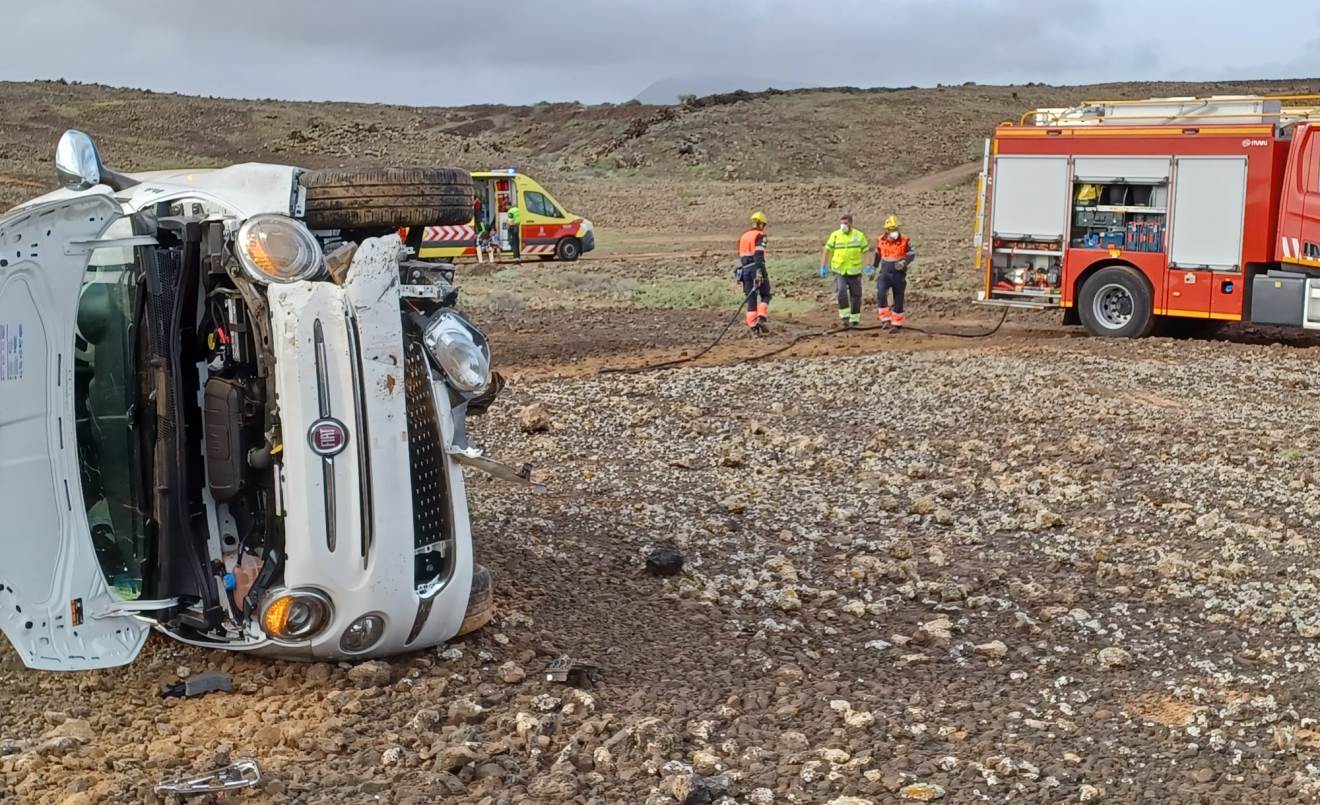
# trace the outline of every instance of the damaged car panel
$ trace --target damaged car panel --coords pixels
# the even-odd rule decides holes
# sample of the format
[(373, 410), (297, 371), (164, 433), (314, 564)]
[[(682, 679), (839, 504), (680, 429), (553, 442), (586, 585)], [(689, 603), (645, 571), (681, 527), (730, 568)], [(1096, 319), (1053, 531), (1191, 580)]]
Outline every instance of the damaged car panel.
[[(493, 613), (488, 573), (475, 563), (462, 465), (525, 482), (531, 475), (486, 459), (466, 442), (464, 417), (484, 411), (502, 384), (492, 381), (489, 347), (480, 331), (457, 312), (452, 270), (413, 260), (397, 236), (373, 227), (315, 232), (299, 219), (310, 186), (295, 167), (248, 165), (213, 171), (128, 176), (105, 169), (86, 136), (69, 133), (56, 158), (67, 186), (0, 219), (0, 249), (15, 251), (0, 261), (0, 501), (10, 512), (0, 543), (14, 558), (0, 574), (0, 625), (30, 667), (70, 670), (123, 664), (137, 655), (151, 626), (190, 644), (303, 660), (377, 656), (430, 646), (483, 624)], [(414, 193), (432, 174), (412, 169), (372, 172), (367, 181), (397, 178), (401, 197)], [(436, 172), (452, 197), (456, 172)], [(335, 209), (337, 220), (356, 221), (358, 209)], [(354, 178), (339, 172), (332, 183), (337, 193)], [(428, 207), (414, 215), (460, 214)], [(320, 198), (322, 214), (339, 202)]]
[[(31, 668), (80, 670), (128, 662), (141, 650), (149, 627), (129, 613), (120, 612), (98, 561), (90, 518), (110, 520), (118, 507), (133, 504), (122, 489), (108, 489), (95, 480), (105, 468), (96, 463), (87, 468), (88, 482), (85, 486), (77, 431), (84, 430), (90, 449), (107, 448), (119, 428), (92, 413), (80, 418), (75, 408), (75, 334), (80, 319), (91, 330), (83, 300), (84, 273), (93, 249), (72, 244), (97, 240), (120, 216), (120, 206), (108, 196), (94, 195), (33, 206), (0, 220), (0, 446), (0, 507), (6, 559), (0, 572), (0, 626), (25, 663)], [(128, 367), (98, 367), (87, 383), (94, 386), (122, 385)], [(125, 523), (124, 529), (142, 529), (141, 521)]]

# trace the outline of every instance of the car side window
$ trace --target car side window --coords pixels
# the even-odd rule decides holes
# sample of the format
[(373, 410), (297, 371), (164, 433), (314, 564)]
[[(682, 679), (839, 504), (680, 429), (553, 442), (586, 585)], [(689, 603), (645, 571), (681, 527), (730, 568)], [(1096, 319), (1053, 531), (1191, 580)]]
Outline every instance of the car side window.
[(557, 218), (561, 216), (560, 212), (552, 202), (543, 194), (535, 191), (526, 191), (525, 196), (526, 204), (529, 211), (535, 214), (547, 217)]

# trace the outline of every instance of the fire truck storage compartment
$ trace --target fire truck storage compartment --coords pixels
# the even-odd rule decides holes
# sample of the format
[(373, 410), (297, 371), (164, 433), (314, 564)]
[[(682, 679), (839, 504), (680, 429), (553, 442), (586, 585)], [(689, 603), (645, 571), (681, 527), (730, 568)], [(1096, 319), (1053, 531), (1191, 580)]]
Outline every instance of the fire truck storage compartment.
[(990, 295), (999, 298), (1018, 298), (1024, 301), (1057, 302), (1059, 298), (1064, 234), (1067, 222), (1069, 161), (1067, 157), (1001, 156), (995, 158)]
[(991, 294), (993, 298), (1014, 298), (1028, 302), (1056, 303), (1061, 299), (1062, 261), (1062, 241), (1007, 240), (995, 237), (991, 263)]
[(1253, 277), (1251, 311), (1251, 321), (1257, 323), (1296, 326), (1302, 326), (1311, 306), (1308, 289), (1311, 282), (1303, 273), (1275, 270)]
[(1077, 157), (1074, 161), (1070, 245), (1074, 248), (1104, 249), (1109, 248), (1146, 252), (1164, 252), (1166, 244), (1170, 167), (1170, 157)]
[(1169, 267), (1182, 270), (1197, 269), (1236, 272), (1241, 268), (1247, 170), (1247, 158), (1239, 156), (1196, 156), (1175, 158), (1175, 172), (1169, 252)]
[(1061, 239), (1065, 230), (1068, 186), (1068, 157), (1000, 156), (995, 159), (993, 213), (993, 235), (997, 238), (1046, 241)]
[(1320, 329), (1320, 278), (1308, 277), (1306, 281), (1306, 299), (1304, 312), (1303, 325), (1306, 329)]

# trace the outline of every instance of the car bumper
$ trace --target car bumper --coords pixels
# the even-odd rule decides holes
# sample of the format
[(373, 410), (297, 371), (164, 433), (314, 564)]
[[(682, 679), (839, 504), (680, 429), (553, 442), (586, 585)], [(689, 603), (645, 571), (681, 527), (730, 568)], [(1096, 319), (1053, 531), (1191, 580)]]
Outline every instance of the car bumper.
[[(269, 288), (281, 426), (284, 439), (283, 490), (286, 562), (283, 589), (316, 589), (330, 598), (334, 609), (330, 625), (310, 641), (289, 644), (270, 642), (253, 649), (261, 654), (295, 659), (332, 659), (381, 656), (433, 646), (455, 636), (463, 622), (471, 585), (473, 555), (461, 464), (449, 450), (455, 434), (448, 392), (413, 335), (406, 333), (400, 309), (396, 237), (367, 241), (357, 251), (344, 285), (311, 281)], [(384, 636), (367, 651), (347, 656), (339, 647), (340, 637), (354, 620), (372, 612), (385, 620)], [(312, 446), (313, 426), (328, 419), (339, 421), (348, 433), (347, 444), (335, 455), (321, 455)], [(444, 571), (418, 570), (431, 560)]]
[(596, 245), (594, 231), (589, 230), (580, 238), (582, 253), (593, 251)]

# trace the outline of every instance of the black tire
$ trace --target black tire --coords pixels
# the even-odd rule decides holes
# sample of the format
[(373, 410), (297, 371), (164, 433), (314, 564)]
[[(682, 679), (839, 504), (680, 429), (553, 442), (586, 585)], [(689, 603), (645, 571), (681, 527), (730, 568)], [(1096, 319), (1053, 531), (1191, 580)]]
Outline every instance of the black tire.
[(495, 615), (495, 604), (493, 594), (493, 582), (491, 574), (485, 566), (478, 564), (474, 566), (470, 595), (464, 619), (457, 635), (465, 635), (484, 627)]
[(576, 261), (582, 255), (582, 249), (581, 242), (575, 237), (565, 237), (558, 241), (556, 248), (556, 257), (560, 260), (568, 262)]
[(306, 189), (305, 221), (311, 229), (359, 229), (459, 225), (472, 220), (473, 186), (470, 174), (463, 169), (439, 167), (406, 167), (402, 168), (369, 168), (309, 171), (301, 175), (300, 182)]
[(1124, 266), (1111, 266), (1099, 270), (1084, 282), (1078, 300), (1078, 314), (1082, 324), (1091, 335), (1099, 337), (1140, 338), (1150, 334), (1156, 322), (1153, 310), (1153, 294), (1143, 275), (1135, 269)]

